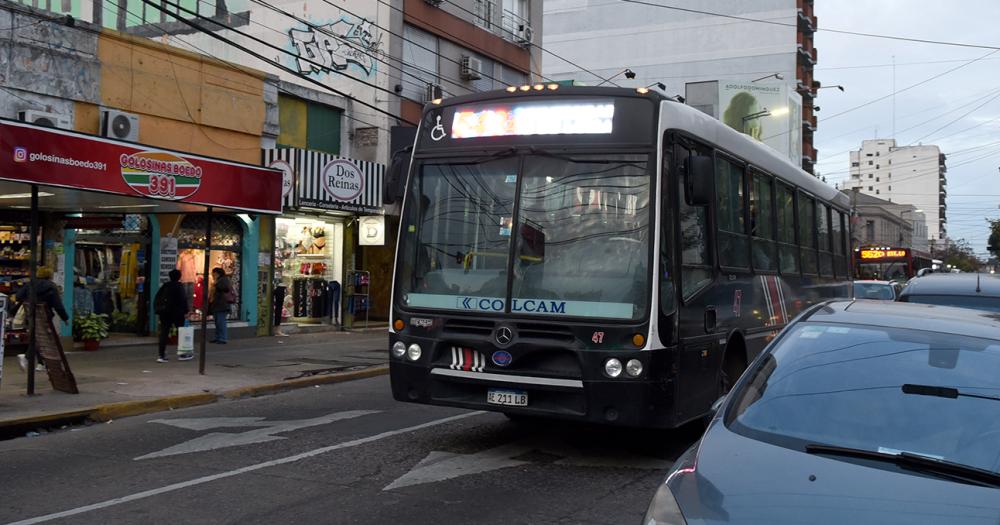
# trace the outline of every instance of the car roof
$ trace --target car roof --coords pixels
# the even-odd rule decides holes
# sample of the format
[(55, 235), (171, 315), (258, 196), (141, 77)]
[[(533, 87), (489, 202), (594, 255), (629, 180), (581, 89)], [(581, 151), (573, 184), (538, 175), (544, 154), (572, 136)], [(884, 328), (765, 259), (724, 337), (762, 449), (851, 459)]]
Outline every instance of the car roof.
[(993, 312), (916, 303), (836, 300), (816, 305), (797, 322), (824, 322), (887, 327), (911, 330), (918, 330), (957, 334), (996, 340), (1000, 340), (1000, 314)]
[[(902, 295), (952, 295), (996, 297), (1000, 297), (1000, 278), (990, 274), (974, 273), (931, 273), (918, 278), (911, 279), (903, 290)], [(977, 285), (980, 291), (977, 293)]]

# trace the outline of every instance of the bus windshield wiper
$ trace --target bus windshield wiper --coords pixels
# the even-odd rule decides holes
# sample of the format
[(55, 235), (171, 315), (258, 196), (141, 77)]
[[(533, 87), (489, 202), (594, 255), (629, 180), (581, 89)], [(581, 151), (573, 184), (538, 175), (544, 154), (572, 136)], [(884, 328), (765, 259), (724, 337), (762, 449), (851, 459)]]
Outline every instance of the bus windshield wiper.
[(1000, 401), (1000, 397), (962, 392), (956, 388), (927, 385), (913, 384), (903, 384), (901, 387), (903, 394), (909, 394), (931, 396), (955, 399), (959, 397), (969, 397), (973, 398)]
[(955, 480), (985, 486), (1000, 488), (1000, 473), (992, 471), (911, 452), (901, 451), (895, 453), (821, 444), (809, 444), (805, 446), (806, 453), (851, 457), (893, 463), (901, 467), (917, 471), (935, 474)]

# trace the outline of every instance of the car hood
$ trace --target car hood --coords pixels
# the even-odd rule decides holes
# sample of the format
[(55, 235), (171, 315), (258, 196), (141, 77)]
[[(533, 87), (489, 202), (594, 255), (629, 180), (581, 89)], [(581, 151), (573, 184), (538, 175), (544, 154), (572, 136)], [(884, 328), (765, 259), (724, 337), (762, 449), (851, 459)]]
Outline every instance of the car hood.
[(717, 420), (701, 440), (694, 472), (673, 476), (669, 484), (689, 525), (730, 523), (749, 524), (867, 524), (1000, 524), (1000, 489), (964, 484), (902, 472), (865, 466), (828, 456), (812, 455), (758, 441), (732, 432)]

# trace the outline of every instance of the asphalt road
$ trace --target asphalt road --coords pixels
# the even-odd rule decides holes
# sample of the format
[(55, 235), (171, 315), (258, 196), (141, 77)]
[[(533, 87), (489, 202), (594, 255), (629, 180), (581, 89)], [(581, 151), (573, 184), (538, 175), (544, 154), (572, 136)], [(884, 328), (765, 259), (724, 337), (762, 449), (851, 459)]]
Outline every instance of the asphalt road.
[(697, 429), (642, 431), (563, 423), (511, 421), (502, 415), (398, 403), (389, 394), (387, 376), (262, 397), (138, 417), (0, 443), (0, 523), (375, 523), (442, 524), (471, 523), (638, 523), (663, 472), (697, 436)]

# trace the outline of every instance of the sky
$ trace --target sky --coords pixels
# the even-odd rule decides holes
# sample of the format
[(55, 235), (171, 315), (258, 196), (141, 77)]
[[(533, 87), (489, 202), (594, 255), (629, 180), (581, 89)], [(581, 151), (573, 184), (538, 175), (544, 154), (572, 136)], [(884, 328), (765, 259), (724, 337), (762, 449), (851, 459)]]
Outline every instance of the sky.
[[(1000, 16), (1000, 2), (993, 0), (956, 0), (947, 2), (918, 0), (815, 0), (815, 10), (820, 30), (814, 35), (818, 59), (813, 77), (825, 86), (843, 85), (846, 90), (822, 89), (814, 104), (820, 107), (815, 145), (819, 151), (817, 170), (831, 185), (848, 179), (849, 151), (859, 149), (863, 139), (896, 138), (898, 146), (918, 143), (938, 145), (947, 157), (947, 230), (952, 239), (966, 239), (981, 258), (986, 258), (986, 243), (989, 233), (985, 218), (1000, 219), (1000, 51), (900, 41), (832, 33), (823, 28), (1000, 47), (1000, 33), (996, 29)], [(853, 108), (891, 94), (895, 83), (896, 96), (857, 109)], [(926, 81), (910, 89), (905, 88)]]

